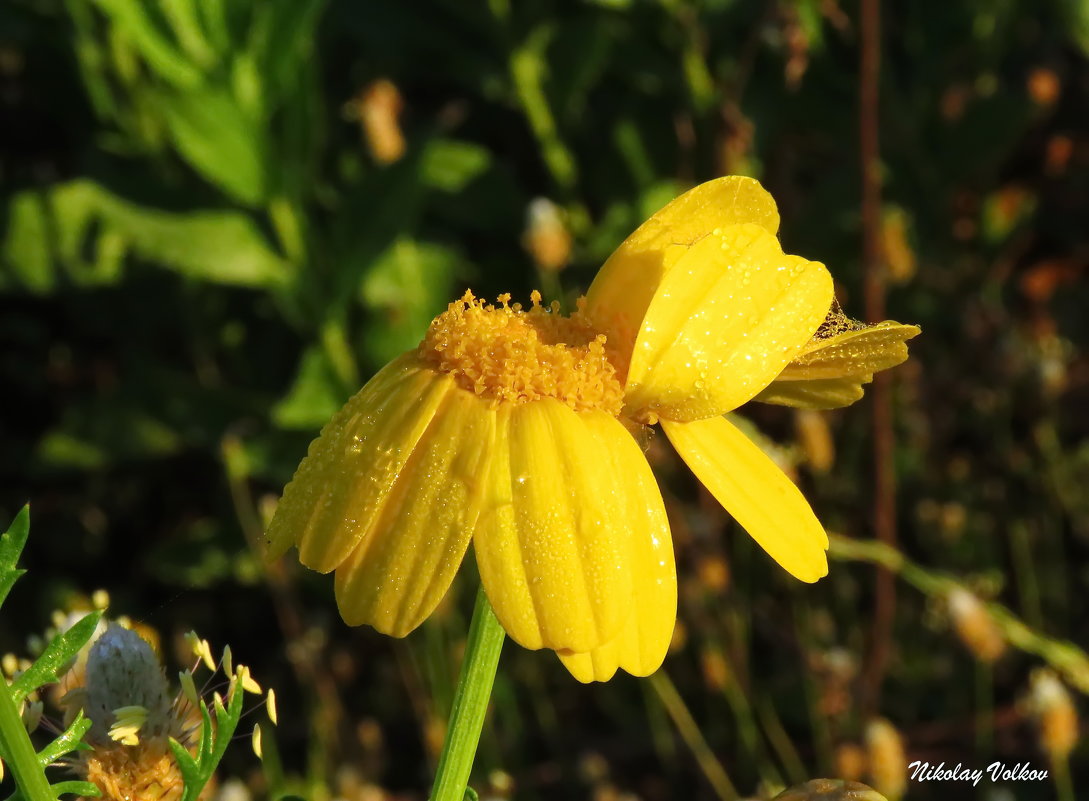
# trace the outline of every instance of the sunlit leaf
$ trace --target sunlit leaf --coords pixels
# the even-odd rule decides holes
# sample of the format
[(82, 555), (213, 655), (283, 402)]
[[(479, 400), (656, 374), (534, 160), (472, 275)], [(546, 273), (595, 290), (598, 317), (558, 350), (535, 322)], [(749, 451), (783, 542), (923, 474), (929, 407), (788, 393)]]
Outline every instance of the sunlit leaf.
[(201, 80), (201, 72), (170, 40), (165, 30), (150, 16), (148, 5), (137, 0), (97, 0), (97, 6), (105, 12), (117, 26), (131, 38), (148, 64), (157, 75), (175, 86), (189, 88), (197, 85)]
[(418, 169), (420, 180), (428, 186), (448, 192), (459, 192), (470, 182), (490, 167), (491, 156), (488, 150), (476, 144), (448, 139), (435, 139), (427, 144), (420, 155)]
[(368, 352), (376, 364), (384, 363), (417, 344), (425, 332), (431, 320), (449, 300), (451, 283), (459, 258), (455, 251), (438, 245), (401, 238), (396, 241), (374, 261), (363, 277), (360, 293), (363, 304), (373, 312), (368, 322), (365, 343)]
[(30, 693), (44, 685), (58, 680), (60, 675), (67, 669), (67, 665), (87, 642), (95, 630), (102, 615), (102, 611), (95, 611), (86, 615), (68, 629), (54, 636), (44, 650), (29, 668), (17, 677), (11, 684), (11, 693), (17, 705)]
[[(247, 214), (233, 210), (168, 212), (132, 204), (91, 181), (72, 181), (41, 192), (30, 191), (14, 196), (8, 211), (7, 234), (0, 251), (7, 281), (41, 293), (55, 288), (57, 267), (63, 267), (66, 278), (77, 284), (112, 283), (120, 278), (122, 260), (125, 252), (196, 279), (243, 286), (268, 287), (285, 284), (291, 267), (270, 248), (259, 228)], [(85, 254), (89, 251), (96, 257), (88, 262)]]
[(72, 781), (63, 781), (52, 784), (51, 788), (56, 795), (69, 794), (75, 795), (81, 797), (101, 797), (101, 791), (99, 787), (91, 782), (74, 780)]
[(268, 92), (278, 98), (286, 97), (298, 84), (306, 63), (310, 60), (314, 46), (316, 28), (328, 0), (294, 0), (290, 2), (261, 3), (254, 8), (254, 22), (248, 33), (247, 52), (259, 67)]
[(29, 504), (23, 506), (8, 528), (0, 537), (0, 605), (5, 600), (13, 585), (27, 571), (17, 568), (18, 560), (26, 543), (29, 533), (30, 509)]
[(273, 408), (272, 417), (277, 426), (287, 429), (318, 429), (341, 407), (351, 391), (343, 383), (324, 349), (319, 347), (312, 347), (303, 353), (295, 379), (287, 393)]
[(76, 717), (71, 723), (54, 741), (37, 753), (39, 764), (44, 769), (65, 755), (75, 750), (82, 750), (91, 747), (81, 742), (83, 737), (93, 724), (92, 720), (84, 716), (83, 710), (79, 710)]
[(201, 90), (164, 94), (159, 99), (159, 107), (166, 119), (170, 136), (179, 153), (195, 170), (239, 201), (249, 205), (257, 205), (265, 199), (268, 191), (267, 159), (264, 131), (255, 120), (246, 115), (234, 96), (221, 88), (209, 86)]

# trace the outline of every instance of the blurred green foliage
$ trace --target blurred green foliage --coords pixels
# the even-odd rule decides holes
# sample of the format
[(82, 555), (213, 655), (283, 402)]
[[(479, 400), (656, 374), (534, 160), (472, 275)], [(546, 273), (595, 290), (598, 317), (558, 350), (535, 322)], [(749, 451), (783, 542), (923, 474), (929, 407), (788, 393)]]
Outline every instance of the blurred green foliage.
[[(420, 0), (6, 0), (0, 7), (0, 470), (0, 519), (33, 500), (37, 529), (26, 558), (37, 579), (37, 600), (0, 629), (11, 650), (54, 608), (102, 585), (113, 593), (115, 607), (167, 632), (195, 627), (245, 649), (263, 675), (281, 675), (283, 762), (309, 798), (330, 792), (342, 761), (358, 766), (361, 780), (422, 793), (438, 724), (448, 708), (470, 592), (403, 644), (342, 627), (326, 580), (281, 566), (266, 574), (253, 551), (265, 514), (321, 424), (380, 364), (417, 343), (431, 317), (470, 285), (479, 296), (543, 287), (570, 307), (604, 258), (638, 223), (688, 184), (732, 171), (758, 176), (780, 201), (785, 247), (830, 265), (847, 312), (860, 317), (857, 118), (858, 6), (847, 0), (530, 0)], [(881, 111), (885, 254), (891, 316), (924, 327), (896, 388), (901, 545), (907, 553), (1006, 605), (1038, 631), (1084, 645), (1089, 627), (1089, 316), (1085, 273), (1089, 258), (1089, 5), (1082, 0), (925, 4), (885, 1)], [(666, 665), (713, 749), (743, 792), (832, 772), (834, 746), (859, 740), (867, 712), (857, 704), (872, 609), (872, 569), (841, 564), (813, 591), (790, 585), (695, 489), (659, 442), (650, 447), (666, 474), (681, 573), (683, 636)], [(622, 678), (601, 689), (576, 687), (548, 656), (509, 649), (479, 773), (499, 766), (518, 778), (518, 798), (585, 797), (612, 783), (647, 799), (712, 796), (646, 685)], [(914, 756), (946, 760), (1043, 759), (1018, 704), (1033, 659), (1011, 653), (992, 670), (994, 718), (985, 718), (971, 692), (983, 670), (950, 634), (940, 600), (901, 589), (893, 659), (880, 711), (899, 725)], [(854, 537), (870, 536), (868, 402), (824, 418), (835, 452), (827, 471), (812, 432), (785, 410), (752, 409), (754, 421), (778, 440), (828, 527)], [(522, 245), (525, 210), (536, 196), (559, 203), (573, 241), (570, 267), (560, 275), (539, 270)], [(958, 787), (916, 786), (912, 798), (955, 798)], [(842, 661), (846, 701), (824, 706)], [(1081, 787), (1089, 786), (1085, 745), (1073, 758)], [(1016, 786), (1017, 798), (1049, 798), (1050, 787)]]

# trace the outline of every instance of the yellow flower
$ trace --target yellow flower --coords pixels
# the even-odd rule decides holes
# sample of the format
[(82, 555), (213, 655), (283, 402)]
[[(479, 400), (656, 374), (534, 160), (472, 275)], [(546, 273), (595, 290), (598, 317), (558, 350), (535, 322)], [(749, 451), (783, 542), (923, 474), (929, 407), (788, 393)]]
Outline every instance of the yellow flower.
[[(523, 647), (554, 649), (578, 680), (608, 680), (618, 668), (648, 676), (663, 660), (675, 625), (677, 589), (670, 533), (661, 494), (633, 432), (658, 422), (694, 473), (765, 550), (794, 576), (812, 583), (827, 572), (825, 533), (801, 493), (770, 459), (723, 415), (779, 383), (820, 385), (815, 397), (824, 407), (851, 402), (874, 371), (907, 358), (903, 341), (919, 330), (909, 326), (868, 356), (872, 342), (856, 348), (851, 340), (866, 336), (847, 323), (813, 342), (833, 303), (831, 278), (823, 265), (783, 253), (775, 235), (779, 217), (771, 197), (752, 179), (727, 177), (701, 185), (670, 203), (634, 232), (607, 261), (575, 313), (566, 318), (534, 294), (528, 310), (502, 296), (494, 307), (467, 293), (433, 321), (421, 345), (386, 366), (324, 427), (286, 489), (268, 531), (270, 559), (297, 545), (302, 563), (321, 572), (335, 571), (336, 599), (345, 622), (404, 637), (425, 619), (444, 596), (471, 541), (485, 592), (506, 632)], [(814, 405), (786, 390), (767, 400), (795, 405)], [(839, 347), (822, 367), (822, 354)]]

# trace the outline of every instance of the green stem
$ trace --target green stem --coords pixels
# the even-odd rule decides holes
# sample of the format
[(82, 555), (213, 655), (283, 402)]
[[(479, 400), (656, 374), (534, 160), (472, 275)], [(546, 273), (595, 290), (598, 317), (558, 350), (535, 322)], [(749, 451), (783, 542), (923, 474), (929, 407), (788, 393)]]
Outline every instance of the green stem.
[(658, 669), (648, 680), (689, 748), (720, 801), (737, 801), (739, 795), (721, 763), (710, 746), (673, 683), (664, 669)]
[[(985, 607), (1009, 644), (1025, 652), (1039, 656), (1059, 672), (1073, 686), (1083, 693), (1089, 695), (1089, 654), (1072, 642), (1059, 640), (1040, 633), (1017, 617), (1007, 607), (991, 601)], [(872, 540), (858, 540), (832, 534), (830, 538), (829, 557), (847, 561), (862, 561), (883, 565), (921, 592), (932, 597), (941, 597), (964, 584), (946, 575), (924, 568), (912, 562), (891, 546)]]
[(463, 801), (480, 737), (505, 634), (481, 588), (478, 592), (460, 676), (446, 735), (430, 798), (431, 801)]
[(1018, 521), (1010, 527), (1010, 543), (1013, 556), (1012, 563), (1017, 580), (1017, 588), (1021, 603), (1021, 609), (1029, 624), (1036, 628), (1043, 628), (1043, 617), (1038, 583), (1036, 577), (1035, 556), (1027, 525), (1024, 521)]
[(1076, 799), (1071, 772), (1070, 773), (1068, 758), (1064, 756), (1057, 756), (1052, 761), (1052, 767), (1059, 801), (1075, 801)]
[(0, 676), (0, 746), (3, 746), (4, 756), (14, 774), (16, 783), (25, 801), (55, 801), (55, 796), (41, 767), (38, 762), (38, 758), (12, 697), (10, 687), (4, 679)]
[(977, 753), (984, 757), (992, 752), (994, 728), (993, 681), (993, 670), (990, 664), (977, 660), (975, 665), (976, 721), (976, 741)]

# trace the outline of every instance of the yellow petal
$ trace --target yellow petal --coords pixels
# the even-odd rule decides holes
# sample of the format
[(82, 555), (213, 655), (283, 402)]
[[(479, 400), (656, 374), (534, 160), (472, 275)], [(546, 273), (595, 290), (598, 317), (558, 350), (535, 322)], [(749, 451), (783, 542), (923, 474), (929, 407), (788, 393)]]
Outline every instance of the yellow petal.
[(871, 382), (873, 377), (869, 372), (829, 379), (774, 381), (753, 399), (759, 402), (807, 409), (826, 410), (844, 407), (853, 404), (862, 398), (864, 394), (863, 385)]
[(497, 411), (497, 442), (490, 469), (487, 496), (474, 536), (474, 549), (484, 588), (498, 618), (510, 636), (526, 648), (588, 651), (616, 636), (631, 611), (633, 558), (623, 486), (632, 475), (614, 473), (593, 432), (610, 425), (627, 434), (618, 421), (602, 411), (578, 412), (551, 398), (512, 406), (503, 404)]
[(706, 236), (693, 246), (663, 279), (643, 321), (632, 358), (626, 386), (626, 411), (636, 419), (658, 416), (679, 422), (722, 415), (752, 398), (782, 372), (824, 320), (832, 300), (832, 279), (823, 265), (783, 253), (776, 238), (758, 225), (748, 224), (726, 227)]
[(446, 395), (453, 387), (453, 380), (428, 369), (412, 351), (390, 363), (345, 404), (314, 440), (279, 503), (268, 532), (269, 560), (282, 555), (293, 543), (299, 546), (300, 562), (322, 573), (332, 570), (348, 556), (375, 521), (396, 478)]
[(478, 516), (483, 498), (488, 460), (493, 449), (496, 413), (485, 400), (466, 390), (456, 388), (447, 394), (405, 465), (372, 528), (335, 573), (336, 596), (341, 615), (349, 625), (368, 624), (389, 635), (403, 637), (421, 623), (444, 596), (462, 560)]
[(779, 217), (773, 198), (754, 179), (738, 176), (727, 176), (701, 184), (670, 202), (645, 222), (619, 246), (599, 271), (588, 292), (586, 311), (598, 330), (606, 334), (611, 348), (626, 362), (647, 309), (662, 278), (693, 244), (716, 228), (741, 223), (755, 223), (775, 235), (779, 224)]
[(619, 667), (636, 676), (649, 676), (662, 664), (670, 643), (676, 620), (677, 590), (675, 563), (669, 526), (658, 485), (642, 452), (631, 435), (608, 418), (592, 422), (601, 458), (610, 460), (609, 468), (613, 475), (626, 477), (614, 485), (618, 494), (622, 496), (631, 537), (633, 587), (632, 612), (619, 636), (586, 653), (562, 652), (559, 658), (579, 682), (608, 681)]
[(806, 345), (775, 380), (785, 382), (836, 379), (863, 374), (870, 374), (896, 366), (908, 358), (907, 342), (922, 332), (918, 326), (901, 324), (894, 321), (884, 321), (874, 325), (855, 328), (827, 336), (817, 335)]
[(724, 417), (687, 423), (675, 423), (663, 419), (662, 426), (671, 442), (697, 477), (723, 506), (772, 558), (801, 581), (812, 582), (827, 574), (828, 537), (801, 492), (767, 455)]

